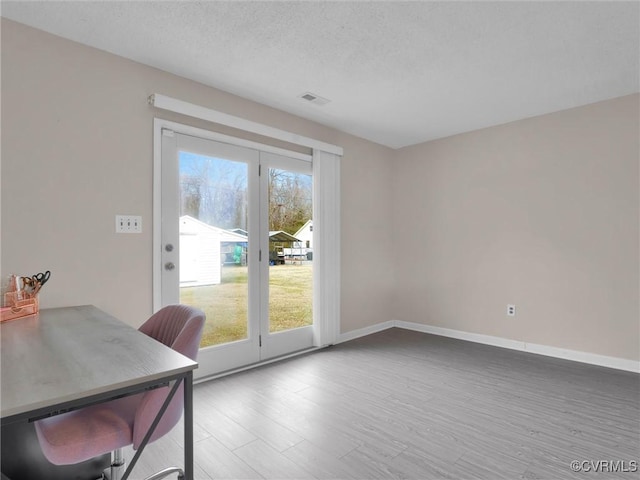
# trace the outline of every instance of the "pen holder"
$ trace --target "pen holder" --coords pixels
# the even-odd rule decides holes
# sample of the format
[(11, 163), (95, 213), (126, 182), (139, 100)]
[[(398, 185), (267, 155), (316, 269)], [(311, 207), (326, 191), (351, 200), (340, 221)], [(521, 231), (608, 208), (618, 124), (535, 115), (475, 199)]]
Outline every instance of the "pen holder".
[(38, 296), (22, 291), (13, 291), (4, 294), (4, 306), (0, 308), (0, 322), (6, 321), (37, 314), (39, 310)]

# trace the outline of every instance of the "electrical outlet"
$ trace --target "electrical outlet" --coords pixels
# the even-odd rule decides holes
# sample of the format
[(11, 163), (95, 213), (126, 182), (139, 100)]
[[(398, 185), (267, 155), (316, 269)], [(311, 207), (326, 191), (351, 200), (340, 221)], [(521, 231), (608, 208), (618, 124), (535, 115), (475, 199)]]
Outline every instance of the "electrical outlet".
[(516, 306), (512, 304), (508, 304), (507, 307), (507, 316), (515, 316), (516, 314)]
[(126, 215), (116, 215), (116, 233), (142, 233), (142, 216)]

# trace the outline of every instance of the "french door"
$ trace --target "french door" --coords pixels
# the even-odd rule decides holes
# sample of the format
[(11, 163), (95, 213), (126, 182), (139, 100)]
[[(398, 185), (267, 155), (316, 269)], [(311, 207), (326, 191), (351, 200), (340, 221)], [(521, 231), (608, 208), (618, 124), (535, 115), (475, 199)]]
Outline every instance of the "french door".
[(196, 306), (207, 314), (199, 358), (198, 378), (211, 375), (308, 348), (313, 347), (313, 198), (311, 161), (183, 134), (163, 128), (161, 147), (161, 291), (161, 305), (180, 303)]
[[(312, 207), (313, 199), (311, 163), (301, 160), (265, 152), (260, 152), (260, 195), (261, 221), (260, 250), (263, 256), (260, 267), (261, 302), (260, 306), (262, 349), (261, 359), (271, 358), (313, 346), (313, 238)], [(263, 254), (269, 251), (268, 262)]]

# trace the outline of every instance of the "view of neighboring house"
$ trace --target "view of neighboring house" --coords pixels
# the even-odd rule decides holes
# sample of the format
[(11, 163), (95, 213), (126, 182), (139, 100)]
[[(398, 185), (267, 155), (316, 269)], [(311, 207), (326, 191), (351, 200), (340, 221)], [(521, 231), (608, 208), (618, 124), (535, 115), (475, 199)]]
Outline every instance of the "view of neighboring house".
[(285, 248), (283, 249), (285, 257), (298, 260), (303, 259), (312, 260), (313, 254), (313, 220), (310, 219), (293, 235), (298, 241), (293, 242), (290, 248)]
[(247, 236), (242, 234), (209, 225), (188, 215), (180, 217), (180, 286), (191, 286), (213, 285), (221, 283), (221, 266), (225, 263), (235, 263), (246, 264)]
[(310, 219), (293, 235), (300, 240), (301, 245), (295, 245), (295, 247), (303, 247), (307, 249), (307, 251), (312, 251), (313, 247), (313, 220)]

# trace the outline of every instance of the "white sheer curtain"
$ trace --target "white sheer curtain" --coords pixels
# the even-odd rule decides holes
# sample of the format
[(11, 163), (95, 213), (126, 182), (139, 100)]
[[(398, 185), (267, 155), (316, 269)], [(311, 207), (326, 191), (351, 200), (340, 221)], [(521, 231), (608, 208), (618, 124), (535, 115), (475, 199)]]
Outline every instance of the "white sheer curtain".
[(313, 222), (314, 262), (314, 296), (313, 300), (314, 310), (314, 341), (316, 346), (326, 346), (336, 343), (340, 330), (340, 172), (340, 156), (320, 150), (313, 149), (313, 177), (314, 199)]

